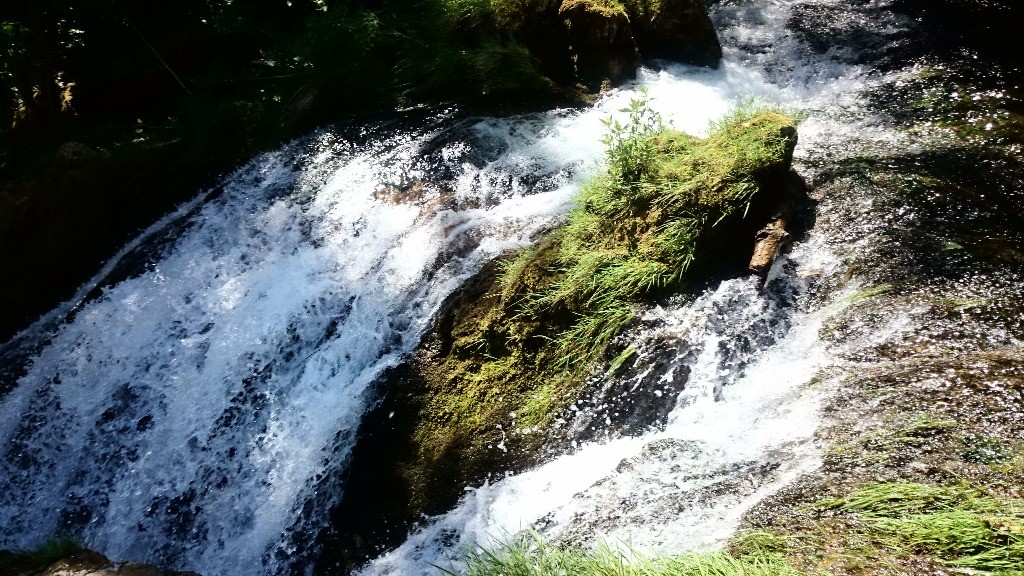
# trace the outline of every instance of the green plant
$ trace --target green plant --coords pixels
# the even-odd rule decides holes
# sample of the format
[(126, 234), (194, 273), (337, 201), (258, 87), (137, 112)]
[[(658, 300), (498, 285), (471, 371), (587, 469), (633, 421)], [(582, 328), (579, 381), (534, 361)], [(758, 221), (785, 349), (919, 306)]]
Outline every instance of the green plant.
[(592, 363), (632, 320), (635, 301), (679, 282), (699, 255), (702, 241), (724, 218), (742, 218), (759, 186), (759, 178), (783, 162), (795, 141), (795, 129), (790, 118), (756, 108), (732, 113), (730, 122), (714, 125), (712, 134), (705, 140), (666, 130), (644, 96), (631, 101), (626, 125), (609, 120), (606, 140), (608, 171), (584, 185), (566, 226), (552, 235), (554, 255), (540, 260), (537, 253), (525, 253), (510, 264), (502, 281), (508, 287), (540, 265), (549, 280), (519, 302), (525, 315), (536, 317), (568, 313), (574, 321), (554, 338), (562, 366), (578, 370)]
[(1021, 574), (1024, 570), (1024, 501), (999, 499), (989, 496), (980, 488), (964, 484), (938, 487), (905, 482), (870, 485), (854, 492), (844, 498), (821, 502), (821, 506), (833, 508), (856, 515), (873, 537), (886, 547), (901, 555), (932, 555), (945, 564), (977, 573), (994, 574)]
[(646, 555), (626, 545), (614, 548), (603, 542), (592, 548), (569, 544), (555, 545), (547, 544), (537, 533), (532, 533), (488, 548), (477, 546), (466, 551), (458, 561), (463, 566), (437, 567), (439, 571), (450, 576), (741, 576), (778, 576), (796, 573), (775, 553), (761, 550), (739, 558), (725, 552), (694, 553), (671, 555)]
[(639, 182), (646, 174), (653, 162), (656, 152), (651, 136), (665, 129), (661, 116), (651, 107), (646, 92), (641, 92), (641, 96), (631, 100), (628, 106), (619, 111), (628, 114), (628, 121), (624, 124), (613, 118), (603, 120), (607, 132), (601, 141), (605, 146), (608, 165), (608, 176), (618, 184), (627, 188)]

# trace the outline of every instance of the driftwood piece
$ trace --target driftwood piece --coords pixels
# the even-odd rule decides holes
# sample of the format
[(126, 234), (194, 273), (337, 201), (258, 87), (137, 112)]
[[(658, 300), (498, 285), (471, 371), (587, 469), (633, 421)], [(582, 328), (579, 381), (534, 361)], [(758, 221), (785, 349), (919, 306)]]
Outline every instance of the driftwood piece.
[(787, 223), (784, 218), (775, 218), (756, 234), (754, 252), (749, 264), (749, 271), (759, 275), (765, 275), (774, 261), (792, 237), (785, 229)]
[(774, 260), (779, 256), (789, 243), (792, 237), (788, 229), (791, 225), (798, 208), (809, 201), (806, 184), (799, 175), (791, 171), (787, 178), (784, 192), (768, 223), (755, 235), (755, 244), (753, 253), (748, 267), (750, 271), (759, 276), (763, 282)]

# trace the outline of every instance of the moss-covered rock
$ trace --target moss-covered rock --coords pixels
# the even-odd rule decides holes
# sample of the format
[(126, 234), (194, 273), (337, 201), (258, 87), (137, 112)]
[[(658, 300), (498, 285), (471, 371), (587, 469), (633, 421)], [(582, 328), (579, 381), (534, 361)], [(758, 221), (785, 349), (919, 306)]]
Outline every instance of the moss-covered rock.
[(501, 273), (481, 278), (482, 296), (449, 309), (416, 363), (415, 392), (420, 410), (411, 440), (416, 452), (409, 466), (403, 466), (416, 500), (433, 510), (436, 483), (454, 481), (457, 488), (480, 481), (492, 470), (518, 466), (534, 457), (555, 415), (577, 399), (588, 367), (603, 356), (613, 338), (632, 321), (634, 303), (678, 285), (692, 262), (706, 257), (705, 241), (715, 233), (743, 229), (743, 215), (757, 191), (774, 188), (784, 175), (797, 136), (792, 120), (775, 112), (733, 119), (704, 141), (675, 131), (649, 137), (652, 153), (644, 172), (634, 181), (624, 181), (614, 168), (586, 186), (568, 224), (504, 264)]
[[(488, 265), (446, 304), (413, 360), (394, 372), (384, 387), (386, 399), (364, 422), (362, 439), (353, 456), (343, 501), (335, 517), (345, 547), (373, 532), (371, 540), (404, 535), (406, 525), (420, 514), (439, 514), (454, 503), (465, 487), (536, 461), (551, 443), (552, 422), (582, 394), (591, 368), (611, 356), (610, 343), (632, 320), (637, 303), (679, 288), (691, 264), (722, 257), (748, 258), (756, 231), (762, 224), (758, 202), (770, 203), (783, 186), (797, 134), (793, 120), (776, 112), (744, 113), (725, 120), (706, 140), (671, 131), (640, 135), (618, 142), (638, 164), (627, 170), (612, 138), (612, 169), (586, 186), (566, 225), (548, 234), (532, 247)], [(742, 238), (738, 252), (723, 255), (724, 237)]]

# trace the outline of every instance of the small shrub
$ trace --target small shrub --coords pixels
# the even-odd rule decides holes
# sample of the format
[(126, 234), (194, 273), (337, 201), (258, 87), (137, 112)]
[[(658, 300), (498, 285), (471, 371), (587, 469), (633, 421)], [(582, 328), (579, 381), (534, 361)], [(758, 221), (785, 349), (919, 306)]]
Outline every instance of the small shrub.
[(629, 106), (621, 110), (629, 115), (628, 120), (624, 125), (611, 117), (603, 121), (607, 131), (602, 141), (605, 146), (608, 168), (608, 175), (617, 185), (627, 188), (640, 182), (653, 164), (657, 151), (650, 137), (664, 130), (664, 124), (659, 114), (650, 107), (645, 93), (639, 98), (631, 99)]

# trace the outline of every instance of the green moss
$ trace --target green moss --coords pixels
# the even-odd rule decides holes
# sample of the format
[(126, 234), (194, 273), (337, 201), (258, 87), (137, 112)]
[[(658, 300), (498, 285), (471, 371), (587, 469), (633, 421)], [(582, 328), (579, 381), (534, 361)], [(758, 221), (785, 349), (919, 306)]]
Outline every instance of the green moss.
[(859, 449), (855, 450), (861, 462), (889, 462), (907, 458), (925, 447), (935, 438), (952, 434), (957, 426), (957, 421), (937, 418), (927, 414), (913, 414), (899, 413), (892, 417), (895, 425), (880, 430), (865, 434)]
[(555, 0), (491, 0), (490, 4), (497, 26), (504, 31), (514, 32), (522, 28), (532, 21), (544, 20), (557, 13), (559, 2)]
[(1001, 464), (1013, 460), (1015, 455), (1012, 449), (999, 439), (987, 436), (974, 434), (962, 438), (963, 449), (960, 455), (962, 459), (968, 462), (987, 464)]
[(626, 13), (623, 4), (615, 0), (564, 0), (560, 7), (560, 12), (566, 12), (572, 10), (581, 8), (587, 11), (602, 15), (607, 18), (613, 18), (625, 16)]

